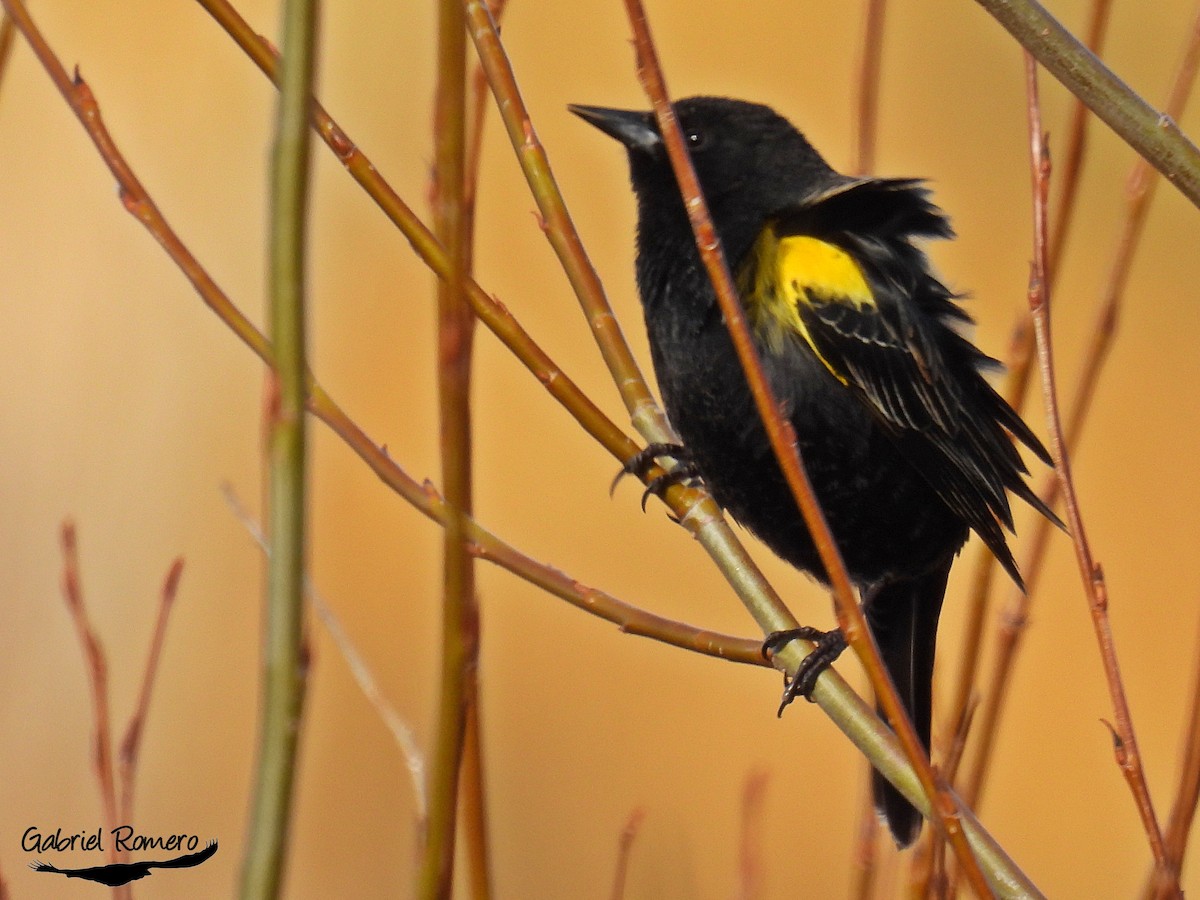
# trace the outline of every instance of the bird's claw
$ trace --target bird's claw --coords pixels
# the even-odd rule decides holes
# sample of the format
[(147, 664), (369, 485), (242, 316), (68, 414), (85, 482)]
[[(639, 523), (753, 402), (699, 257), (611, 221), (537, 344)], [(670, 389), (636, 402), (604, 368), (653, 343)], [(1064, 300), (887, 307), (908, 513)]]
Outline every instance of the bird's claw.
[(683, 445), (671, 443), (652, 443), (626, 461), (611, 483), (609, 492), (611, 496), (622, 479), (628, 475), (643, 476), (647, 468), (661, 457), (670, 457), (678, 461), (678, 465), (670, 471), (651, 480), (642, 494), (640, 505), (644, 512), (649, 496), (661, 497), (666, 490), (673, 485), (688, 481), (700, 476), (699, 469)]
[(781, 716), (785, 708), (799, 695), (812, 702), (811, 693), (820, 675), (833, 664), (848, 645), (840, 629), (826, 631), (806, 626), (772, 633), (763, 641), (762, 652), (764, 658), (768, 658), (791, 641), (797, 639), (809, 640), (815, 644), (814, 650), (800, 662), (794, 676), (785, 682), (785, 688), (777, 714)]

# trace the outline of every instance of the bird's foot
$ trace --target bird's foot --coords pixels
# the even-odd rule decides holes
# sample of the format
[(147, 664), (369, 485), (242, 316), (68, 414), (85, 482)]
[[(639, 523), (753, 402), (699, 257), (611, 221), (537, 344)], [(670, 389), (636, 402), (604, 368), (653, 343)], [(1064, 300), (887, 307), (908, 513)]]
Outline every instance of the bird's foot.
[(807, 626), (789, 630), (774, 632), (766, 637), (762, 647), (763, 656), (768, 658), (794, 639), (811, 640), (815, 645), (814, 650), (801, 661), (794, 676), (785, 682), (785, 688), (777, 715), (781, 716), (785, 708), (799, 695), (812, 702), (811, 693), (819, 676), (834, 663), (847, 646), (846, 638), (839, 629), (825, 631)]
[(662, 457), (669, 457), (677, 461), (675, 468), (651, 480), (647, 485), (641, 499), (641, 507), (644, 511), (648, 499), (651, 495), (661, 498), (663, 494), (670, 486), (687, 482), (700, 477), (699, 470), (688, 451), (683, 445), (672, 443), (652, 443), (625, 462), (610, 486), (610, 495), (614, 492), (620, 481), (627, 475), (643, 476), (648, 467)]

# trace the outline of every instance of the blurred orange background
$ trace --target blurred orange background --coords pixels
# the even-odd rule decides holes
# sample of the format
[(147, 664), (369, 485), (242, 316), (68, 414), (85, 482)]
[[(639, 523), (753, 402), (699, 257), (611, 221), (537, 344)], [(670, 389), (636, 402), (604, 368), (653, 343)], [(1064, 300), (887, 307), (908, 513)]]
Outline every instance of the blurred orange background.
[[(138, 897), (223, 896), (236, 887), (256, 738), (263, 567), (258, 551), (219, 494), (226, 480), (252, 509), (260, 509), (262, 367), (203, 305), (152, 239), (122, 208), (107, 169), (20, 39), (0, 90), (0, 420), (0, 602), (0, 866), (15, 898), (96, 896), (94, 886), (28, 871), (20, 836), (30, 826), (71, 833), (101, 824), (89, 752), (91, 713), (80, 650), (60, 594), (62, 520), (78, 523), (85, 597), (109, 655), (113, 718), (119, 733), (136, 693), (162, 578), (176, 554), (187, 560), (144, 742), (135, 820), (139, 833), (218, 837), (221, 852), (198, 870), (157, 874), (136, 886)], [(768, 776), (758, 835), (767, 897), (847, 895), (866, 764), (816, 708), (802, 703), (774, 718), (781, 678), (633, 638), (481, 563), (485, 745), (497, 897), (607, 897), (621, 828), (634, 808), (646, 811), (633, 851), (626, 898), (728, 897), (737, 893), (742, 785), (757, 770)], [(1200, 530), (1196, 403), (1200, 216), (1175, 190), (1161, 184), (1075, 471), (1089, 533), (1108, 580), (1116, 639), (1151, 788), (1162, 819), (1170, 810), (1197, 656), (1196, 536)], [(79, 64), (116, 139), (173, 225), (230, 296), (259, 322), (264, 306), (265, 191), (274, 91), (195, 3), (39, 3), (32, 10), (65, 65)], [(877, 172), (929, 177), (960, 238), (930, 249), (948, 284), (971, 293), (979, 345), (1001, 357), (1024, 305), (1032, 232), (1021, 51), (975, 3), (893, 4), (886, 23)], [(1151, 857), (1102, 721), (1113, 716), (1069, 541), (1056, 535), (1034, 605), (981, 819), (1050, 897), (1130, 897), (1141, 888)], [(615, 465), (482, 328), (475, 365), (477, 519), (524, 551), (635, 604), (720, 631), (754, 635), (754, 625), (700, 549), (652, 502), (643, 516), (633, 483), (606, 496)], [(437, 480), (433, 278), (324, 148), (316, 148), (311, 273), (312, 366), (327, 389), (414, 477)], [(440, 583), (439, 530), (386, 490), (336, 438), (313, 423), (311, 573), (424, 748), (432, 742)], [(643, 107), (621, 5), (512, 2), (503, 31), (524, 95), (581, 232), (638, 356), (649, 366), (632, 275), (634, 211), (620, 149), (566, 112), (568, 102)], [(286, 896), (410, 896), (416, 844), (413, 792), (400, 753), (317, 624)], [(797, 123), (836, 167), (849, 165), (862, 4), (656, 0), (648, 8), (674, 95), (717, 93), (768, 102)], [(402, 196), (424, 211), (430, 165), (434, 3), (325, 4), (319, 95)], [(546, 240), (502, 129), (490, 114), (482, 172), (476, 275), (617, 423), (628, 422)], [(1080, 210), (1054, 301), (1063, 397), (1070, 397), (1114, 248), (1133, 151), (1094, 123)], [(1105, 59), (1153, 104), (1162, 103), (1193, 11), (1183, 0), (1116, 4)], [(823, 591), (751, 546), (802, 621), (832, 622)], [(943, 675), (957, 659), (967, 573), (979, 548), (972, 543), (957, 570), (941, 628)], [(1045, 75), (1042, 96), (1052, 149), (1062, 149), (1070, 98)], [(241, 9), (257, 30), (277, 35), (277, 5), (255, 0)], [(1079, 34), (1089, 3), (1059, 0), (1050, 9)], [(45, 854), (60, 865), (97, 865), (94, 854)], [(883, 893), (901, 893), (905, 879), (889, 868)], [(861, 685), (859, 666), (847, 655), (838, 669)], [(1045, 433), (1036, 397), (1027, 417)]]

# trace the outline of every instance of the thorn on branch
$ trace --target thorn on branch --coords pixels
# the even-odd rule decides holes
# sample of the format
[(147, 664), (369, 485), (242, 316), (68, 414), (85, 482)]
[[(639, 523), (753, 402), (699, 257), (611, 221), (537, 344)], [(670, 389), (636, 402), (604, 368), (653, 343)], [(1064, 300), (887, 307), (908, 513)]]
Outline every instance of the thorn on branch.
[(1106, 719), (1102, 718), (1099, 721), (1109, 730), (1113, 746), (1114, 752), (1120, 764), (1125, 755), (1125, 744), (1119, 733), (1113, 724)]

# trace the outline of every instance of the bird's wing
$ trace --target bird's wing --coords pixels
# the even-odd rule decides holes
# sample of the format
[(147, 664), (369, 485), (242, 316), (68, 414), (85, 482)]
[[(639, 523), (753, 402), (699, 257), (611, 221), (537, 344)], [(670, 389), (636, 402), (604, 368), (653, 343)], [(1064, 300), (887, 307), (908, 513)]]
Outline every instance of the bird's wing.
[(205, 848), (194, 853), (182, 855), (169, 860), (159, 861), (149, 861), (143, 864), (149, 867), (164, 868), (180, 868), (196, 866), (210, 858), (217, 852), (218, 847), (217, 840), (209, 841)]
[[(953, 430), (961, 401), (961, 386), (947, 376), (936, 329), (948, 330), (936, 318), (945, 315), (966, 318), (945, 289), (927, 275), (923, 256), (908, 241), (914, 235), (950, 235), (949, 226), (915, 181), (863, 179), (850, 180), (782, 211), (767, 225), (752, 251), (750, 283), (743, 285), (757, 329), (771, 342), (784, 335), (801, 337), (836, 378), (863, 391), (879, 414), (898, 428)], [(927, 294), (922, 305), (915, 296), (920, 290)], [(942, 298), (929, 288), (941, 288)]]
[(1020, 580), (1002, 529), (1013, 526), (1006, 488), (1054, 518), (1022, 479), (1026, 469), (1009, 436), (1010, 431), (1046, 460), (1048, 454), (1020, 419), (986, 383), (979, 371), (991, 361), (950, 326), (955, 321), (970, 321), (950, 292), (929, 274), (924, 257), (909, 241), (912, 236), (949, 234), (949, 228), (915, 182), (860, 180), (843, 186), (779, 216), (763, 231), (742, 274), (749, 315), (768, 351), (800, 339), (834, 376), (853, 391), (875, 412), (901, 452), (923, 473), (944, 501), (980, 535), (1019, 584)]

